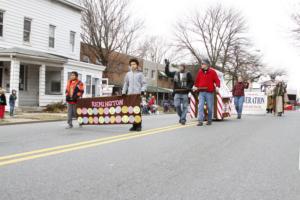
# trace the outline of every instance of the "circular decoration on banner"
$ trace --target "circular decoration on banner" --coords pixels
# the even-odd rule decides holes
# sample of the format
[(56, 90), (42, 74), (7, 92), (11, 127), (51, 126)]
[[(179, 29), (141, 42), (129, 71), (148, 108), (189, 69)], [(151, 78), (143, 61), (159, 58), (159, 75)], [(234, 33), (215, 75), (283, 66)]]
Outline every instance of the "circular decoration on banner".
[(122, 117), (120, 116), (116, 116), (116, 123), (118, 123), (118, 124), (122, 122)]
[(110, 122), (111, 124), (115, 124), (116, 120), (116, 117), (115, 116), (111, 116), (110, 118)]
[(104, 110), (104, 114), (107, 115), (109, 114), (109, 108), (105, 108)]
[(99, 117), (99, 122), (100, 124), (104, 124), (105, 120), (104, 117), (100, 116), (102, 117)]
[(131, 114), (133, 113), (133, 108), (134, 107), (130, 106), (128, 108), (128, 113)]
[(115, 109), (116, 108), (112, 107), (109, 109), (109, 113), (112, 115), (116, 114), (115, 113)]
[(82, 109), (81, 108), (77, 108), (77, 114), (80, 115), (82, 114)]
[(93, 115), (93, 109), (91, 108), (90, 107), (87, 111), (89, 115)]
[(98, 115), (98, 109), (96, 108), (93, 109), (93, 114), (96, 115)]
[(122, 108), (122, 112), (123, 114), (127, 114), (128, 112), (128, 107), (127, 106), (123, 106)]
[(142, 119), (141, 116), (137, 115), (133, 118), (135, 118), (134, 122), (135, 120), (135, 123), (141, 123)]
[(99, 115), (103, 115), (104, 111), (104, 109), (103, 108), (99, 108), (98, 111)]
[(115, 111), (117, 114), (121, 113), (122, 110), (120, 106), (117, 106), (115, 110)]
[(99, 121), (98, 117), (94, 117), (94, 124), (98, 124), (99, 122)]
[(83, 118), (83, 123), (86, 124), (88, 124), (88, 118), (86, 117)]
[(89, 117), (88, 122), (89, 120), (89, 124), (93, 124), (94, 122), (94, 121), (93, 117)]
[(139, 106), (135, 106), (134, 109), (133, 109), (135, 114), (139, 114), (141, 111), (140, 107)]
[(83, 118), (82, 117), (78, 117), (78, 122), (79, 124), (83, 124)]
[(104, 119), (104, 120), (106, 124), (110, 123), (110, 117), (106, 116)]
[(128, 123), (129, 119), (130, 118), (126, 115), (125, 114), (122, 118), (122, 122), (124, 123)]
[(133, 115), (129, 116), (129, 123), (134, 123), (135, 119)]
[(87, 114), (87, 108), (82, 108), (82, 114), (85, 115)]

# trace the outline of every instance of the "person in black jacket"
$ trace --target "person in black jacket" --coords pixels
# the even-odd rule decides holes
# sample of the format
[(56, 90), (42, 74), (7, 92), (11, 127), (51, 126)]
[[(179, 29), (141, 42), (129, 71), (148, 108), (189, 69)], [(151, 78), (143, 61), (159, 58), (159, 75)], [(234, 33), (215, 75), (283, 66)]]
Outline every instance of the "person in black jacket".
[(4, 119), (5, 109), (6, 104), (7, 106), (5, 92), (0, 86), (0, 120), (3, 120)]
[(165, 62), (166, 66), (165, 67), (165, 73), (166, 73), (168, 77), (172, 78), (174, 81), (174, 89), (173, 93), (175, 94), (174, 99), (174, 105), (176, 109), (178, 115), (180, 119), (179, 122), (183, 125), (187, 124), (186, 123), (186, 117), (188, 110), (189, 100), (188, 95), (190, 91), (191, 91), (194, 84), (194, 82), (191, 73), (186, 71), (185, 66), (183, 64), (179, 66), (179, 72), (171, 72), (169, 68), (170, 62), (166, 58)]
[(12, 90), (12, 93), (9, 98), (10, 112), (10, 116), (13, 117), (14, 115), (15, 103), (17, 99), (17, 95), (16, 90)]

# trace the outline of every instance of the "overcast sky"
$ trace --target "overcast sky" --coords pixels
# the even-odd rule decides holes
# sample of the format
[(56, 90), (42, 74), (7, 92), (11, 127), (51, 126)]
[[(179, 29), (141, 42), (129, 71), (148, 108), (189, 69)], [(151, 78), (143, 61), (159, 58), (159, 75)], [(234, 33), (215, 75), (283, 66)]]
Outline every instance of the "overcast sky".
[(233, 7), (241, 11), (248, 23), (249, 29), (249, 33), (256, 48), (259, 49), (264, 56), (264, 61), (268, 66), (276, 68), (286, 68), (289, 73), (289, 87), (291, 88), (300, 89), (300, 47), (296, 47), (290, 31), (293, 25), (290, 15), (291, 16), (298, 4), (296, 0), (132, 0), (132, 7), (136, 10), (138, 15), (145, 20), (146, 30), (147, 34), (160, 35), (168, 38), (172, 38), (173, 27), (177, 20), (196, 9), (199, 10), (204, 9), (211, 5), (220, 3), (228, 7)]

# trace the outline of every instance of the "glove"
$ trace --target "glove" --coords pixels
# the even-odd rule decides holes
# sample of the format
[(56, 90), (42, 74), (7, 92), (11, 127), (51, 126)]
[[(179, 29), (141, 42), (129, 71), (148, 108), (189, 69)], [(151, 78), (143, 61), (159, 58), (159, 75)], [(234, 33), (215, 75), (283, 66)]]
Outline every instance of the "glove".
[(141, 93), (141, 96), (145, 96), (145, 92), (143, 90)]
[(199, 89), (195, 86), (193, 86), (192, 91), (194, 92), (198, 90)]
[(219, 93), (220, 90), (217, 86), (216, 89), (216, 93)]
[(165, 64), (168, 68), (170, 64), (170, 61), (167, 59), (163, 60), (165, 61)]

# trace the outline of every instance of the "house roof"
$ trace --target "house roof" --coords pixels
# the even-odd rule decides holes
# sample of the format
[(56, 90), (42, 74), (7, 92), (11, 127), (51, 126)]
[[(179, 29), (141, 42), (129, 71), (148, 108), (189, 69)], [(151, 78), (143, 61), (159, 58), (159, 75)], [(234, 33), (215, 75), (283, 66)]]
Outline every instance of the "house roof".
[(56, 1), (71, 7), (81, 11), (84, 10), (84, 9), (85, 8), (78, 3), (73, 2), (75, 1), (66, 0), (56, 0)]
[(24, 57), (36, 59), (47, 60), (57, 62), (65, 63), (67, 60), (67, 59), (63, 57), (50, 54), (39, 51), (30, 50), (16, 47), (12, 48), (2, 49), (0, 49), (0, 56), (11, 56)]

